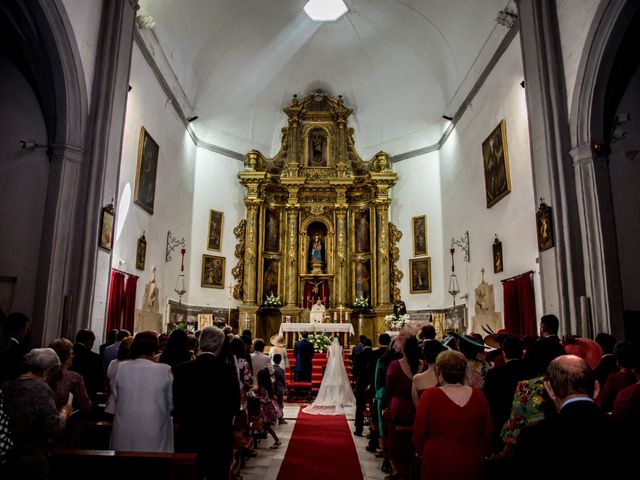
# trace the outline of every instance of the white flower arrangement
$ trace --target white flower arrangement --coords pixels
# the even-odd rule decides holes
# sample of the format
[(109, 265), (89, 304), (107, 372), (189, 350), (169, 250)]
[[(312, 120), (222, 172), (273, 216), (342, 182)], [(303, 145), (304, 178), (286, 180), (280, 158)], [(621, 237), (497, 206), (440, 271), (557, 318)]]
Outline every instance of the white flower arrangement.
[(282, 304), (280, 298), (271, 294), (266, 297), (264, 304), (265, 307), (269, 307), (273, 308), (276, 307), (280, 307)]
[(322, 353), (326, 352), (331, 344), (331, 340), (325, 333), (315, 333), (311, 333), (308, 337), (308, 341), (312, 344), (314, 348), (314, 352), (318, 353)]
[(357, 297), (353, 303), (353, 307), (356, 308), (368, 308), (369, 306), (369, 298)]
[(390, 314), (385, 316), (385, 321), (387, 324), (390, 331), (398, 331), (402, 329), (406, 323), (410, 318), (410, 314), (406, 314), (400, 315), (397, 319), (394, 314)]

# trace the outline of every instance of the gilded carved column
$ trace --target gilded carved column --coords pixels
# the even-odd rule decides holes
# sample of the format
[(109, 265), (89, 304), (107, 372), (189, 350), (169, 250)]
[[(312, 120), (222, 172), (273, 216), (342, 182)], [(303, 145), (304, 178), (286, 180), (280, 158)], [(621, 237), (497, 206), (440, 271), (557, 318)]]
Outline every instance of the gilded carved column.
[(347, 259), (347, 239), (346, 216), (347, 210), (345, 206), (341, 208), (336, 208), (336, 272), (334, 284), (334, 299), (335, 305), (346, 305), (347, 301), (348, 271), (349, 271)]
[(389, 219), (389, 207), (390, 201), (386, 199), (378, 201), (376, 205), (377, 221), (377, 242), (376, 246), (377, 250), (377, 288), (378, 306), (388, 306), (390, 303), (390, 281), (389, 258), (389, 229), (388, 225)]
[(259, 202), (253, 201), (246, 201), (246, 220), (244, 266), (244, 279), (243, 283), (244, 303), (250, 306), (256, 305), (257, 285), (257, 263), (258, 241), (258, 222)]
[(286, 307), (297, 307), (297, 301), (298, 287), (297, 283), (298, 275), (298, 257), (297, 253), (298, 247), (298, 218), (299, 208), (292, 206), (287, 206), (286, 256)]

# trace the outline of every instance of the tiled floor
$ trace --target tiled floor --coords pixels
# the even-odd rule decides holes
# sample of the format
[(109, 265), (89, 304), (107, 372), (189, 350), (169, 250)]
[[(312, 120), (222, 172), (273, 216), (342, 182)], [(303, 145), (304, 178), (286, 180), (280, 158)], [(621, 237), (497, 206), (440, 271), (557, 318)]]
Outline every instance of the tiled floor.
[[(289, 423), (275, 427), (276, 432), (282, 442), (281, 448), (275, 449), (268, 448), (273, 442), (271, 437), (260, 441), (257, 449), (259, 453), (256, 457), (249, 459), (246, 466), (242, 471), (243, 480), (276, 480), (278, 473), (286, 452), (295, 424), (300, 404), (285, 404), (284, 415)], [(368, 440), (364, 437), (354, 437), (354, 441), (362, 470), (364, 479), (371, 480), (383, 480), (385, 475), (380, 469), (382, 460), (365, 450)], [(353, 430), (353, 410), (346, 415)]]

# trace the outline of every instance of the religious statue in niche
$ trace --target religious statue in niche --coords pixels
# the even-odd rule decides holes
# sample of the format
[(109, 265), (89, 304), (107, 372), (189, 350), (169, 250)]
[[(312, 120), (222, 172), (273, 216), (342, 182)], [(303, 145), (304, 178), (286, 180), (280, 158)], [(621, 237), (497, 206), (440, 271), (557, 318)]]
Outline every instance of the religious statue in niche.
[(319, 232), (316, 232), (313, 236), (311, 240), (311, 273), (323, 273), (323, 267), (324, 263), (323, 258), (323, 239)]
[(321, 129), (315, 129), (310, 131), (308, 138), (308, 165), (312, 167), (327, 167), (327, 142), (326, 133)]
[(265, 259), (264, 262), (263, 294), (263, 297), (270, 296), (278, 296), (278, 278), (279, 264), (277, 260), (269, 259)]

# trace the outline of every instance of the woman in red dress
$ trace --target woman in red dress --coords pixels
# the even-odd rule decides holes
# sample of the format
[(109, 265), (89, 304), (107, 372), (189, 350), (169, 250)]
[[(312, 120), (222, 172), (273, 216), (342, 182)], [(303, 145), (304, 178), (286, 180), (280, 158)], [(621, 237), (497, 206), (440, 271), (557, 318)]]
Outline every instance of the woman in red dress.
[(492, 423), (488, 405), (481, 390), (464, 385), (467, 361), (464, 355), (457, 351), (449, 350), (439, 354), (435, 364), (440, 386), (426, 389), (421, 396), (417, 409), (414, 427), (413, 442), (417, 452), (422, 453), (422, 480), (446, 479), (451, 480), (470, 480), (482, 478), (483, 466), (483, 459), (490, 451), (491, 443)]

